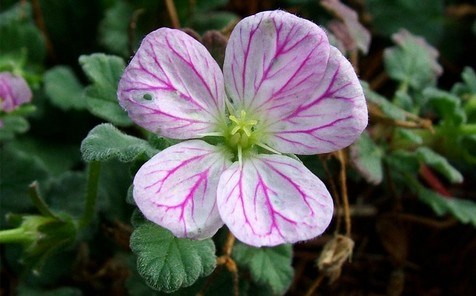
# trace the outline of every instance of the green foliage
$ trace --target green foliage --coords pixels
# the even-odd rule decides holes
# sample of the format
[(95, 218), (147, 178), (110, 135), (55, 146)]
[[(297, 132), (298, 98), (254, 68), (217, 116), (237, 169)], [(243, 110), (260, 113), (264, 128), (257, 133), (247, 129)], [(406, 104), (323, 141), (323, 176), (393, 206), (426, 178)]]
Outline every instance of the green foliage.
[(358, 170), (366, 180), (368, 182), (374, 184), (378, 184), (382, 182), (383, 176), (383, 167), (382, 162), (383, 152), (374, 142), (367, 132), (364, 132), (354, 145), (351, 148), (351, 155), (353, 164), (357, 167)]
[(112, 7), (107, 10), (104, 18), (101, 22), (99, 28), (99, 38), (101, 45), (102, 45), (113, 53), (121, 56), (125, 56), (129, 55), (128, 44), (129, 39), (128, 35), (129, 23), (133, 13), (133, 7), (125, 1), (117, 1)]
[(181, 288), (190, 286), (200, 277), (207, 276), (214, 270), (216, 265), (215, 248), (213, 241), (209, 239), (198, 241), (177, 238), (169, 231), (149, 222), (145, 222), (138, 225), (131, 236), (130, 243), (131, 248), (138, 257), (137, 266), (139, 272), (149, 286), (156, 290), (163, 291), (168, 293), (176, 291)]
[[(9, 219), (11, 224), (15, 225), (17, 228), (13, 229), (8, 232), (2, 232), (0, 237), (3, 243), (8, 243), (11, 236), (15, 240), (22, 243), (24, 250), (20, 261), (38, 273), (47, 258), (59, 250), (72, 244), (76, 237), (77, 227), (75, 221), (68, 216), (62, 215), (59, 217), (52, 217), (32, 215), (26, 215), (22, 216), (16, 215), (10, 215)], [(11, 235), (8, 233), (14, 233)]]
[(395, 33), (403, 27), (416, 34), (425, 36), (433, 42), (439, 41), (442, 36), (444, 21), (443, 17), (444, 13), (443, 0), (423, 0), (419, 1), (409, 0), (367, 0), (365, 4), (373, 18), (373, 28), (382, 34), (389, 36)]
[(54, 105), (66, 111), (73, 109), (80, 110), (86, 109), (86, 102), (83, 96), (83, 87), (75, 75), (71, 68), (64, 66), (58, 66), (50, 69), (44, 75), (44, 82), (45, 92)]
[(441, 216), (446, 214), (450, 214), (452, 215), (461, 222), (466, 224), (470, 224), (476, 227), (476, 203), (470, 200), (447, 197), (442, 196), (433, 191), (427, 189), (419, 185), (417, 188), (420, 200), (430, 206), (437, 215)]
[(34, 24), (32, 14), (31, 5), (27, 2), (27, 3), (14, 5), (10, 9), (5, 11), (0, 14), (0, 34), (1, 38), (0, 47), (0, 55), (3, 55), (11, 53), (18, 53), (19, 50), (24, 50), (27, 52), (28, 60), (33, 63), (40, 63), (44, 60), (46, 53), (46, 46), (41, 32)]
[(84, 55), (78, 58), (83, 70), (93, 84), (86, 88), (85, 92), (88, 108), (92, 113), (119, 126), (126, 126), (132, 124), (126, 112), (120, 107), (116, 96), (117, 86), (121, 75), (125, 67), (124, 62), (120, 57), (102, 54), (93, 54), (88, 56)]
[(149, 145), (147, 141), (124, 134), (111, 124), (101, 124), (92, 129), (88, 135), (83, 141), (81, 145), (81, 152), (85, 161), (105, 161), (114, 158), (124, 162), (128, 162), (132, 161), (144, 153), (150, 157), (158, 152)]
[(447, 178), (450, 182), (455, 183), (460, 183), (463, 181), (463, 177), (461, 173), (450, 164), (446, 158), (436, 153), (430, 149), (426, 147), (421, 147), (416, 150), (417, 157), (425, 163), (436, 170)]
[(397, 46), (385, 50), (384, 55), (385, 68), (389, 76), (394, 79), (417, 90), (421, 90), (428, 86), (432, 86), (436, 84), (436, 78), (441, 74), (442, 70), (441, 66), (437, 63), (436, 59), (439, 53), (422, 38), (413, 35), (407, 31), (403, 30), (392, 36)]
[(68, 171), (57, 177), (50, 179), (48, 189), (44, 191), (45, 200), (51, 209), (58, 213), (63, 213), (68, 215), (77, 219), (82, 215), (84, 206), (84, 198), (86, 194), (86, 175), (82, 172), (72, 172)]
[(16, 134), (20, 134), (25, 132), (28, 131), (28, 130), (30, 126), (28, 122), (24, 117), (12, 115), (8, 115), (0, 119), (2, 126), (0, 129), (0, 141), (12, 139), (14, 138)]
[(42, 182), (46, 181), (49, 175), (47, 167), (34, 155), (21, 152), (6, 145), (0, 146), (0, 169), (1, 173), (0, 182), (0, 212), (2, 215), (2, 222), (4, 219), (4, 215), (8, 212), (22, 212), (33, 206), (28, 195), (28, 186), (34, 181)]
[(434, 107), (440, 116), (443, 124), (456, 126), (466, 122), (466, 115), (464, 111), (461, 106), (461, 102), (460, 98), (448, 92), (444, 91), (434, 88), (428, 88), (424, 90), (424, 95), (429, 99), (429, 103)]
[(233, 250), (233, 257), (236, 261), (238, 265), (249, 269), (253, 280), (260, 284), (264, 284), (270, 287), (275, 294), (283, 294), (289, 287), (293, 278), (293, 269), (291, 265), (292, 257), (292, 245), (283, 245), (270, 248), (266, 247), (258, 248), (251, 247), (244, 244), (236, 244)]

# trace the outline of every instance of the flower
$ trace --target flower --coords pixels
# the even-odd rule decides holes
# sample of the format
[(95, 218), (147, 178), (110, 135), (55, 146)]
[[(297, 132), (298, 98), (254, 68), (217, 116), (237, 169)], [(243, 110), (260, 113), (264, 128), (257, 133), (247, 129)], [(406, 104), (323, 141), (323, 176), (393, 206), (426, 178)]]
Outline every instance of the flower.
[[(30, 102), (32, 97), (32, 93), (28, 85), (24, 79), (20, 76), (16, 76), (8, 72), (0, 72), (0, 116), (4, 112), (9, 113), (16, 109), (19, 105)], [(0, 118), (0, 127), (1, 129), (4, 125), (3, 121)]]
[[(133, 195), (137, 205), (146, 218), (170, 230), (178, 237), (201, 239), (212, 237), (224, 223), (239, 240), (253, 246), (271, 246), (315, 238), (326, 229), (332, 217), (333, 203), (326, 186), (298, 160), (283, 154), (291, 153), (307, 155), (334, 151), (347, 146), (357, 139), (367, 124), (368, 116), (363, 92), (352, 66), (339, 51), (330, 45), (324, 31), (313, 23), (282, 11), (266, 11), (246, 18), (237, 24), (230, 37), (226, 50), (223, 72), (204, 47), (197, 41), (181, 31), (165, 28), (158, 29), (145, 37), (119, 82), (118, 94), (119, 102), (138, 125), (161, 136), (177, 139), (189, 139), (159, 152), (139, 169), (133, 181)], [(221, 144), (213, 145), (199, 138), (221, 139)]]
[(20, 76), (16, 76), (8, 72), (0, 72), (0, 111), (8, 112), (12, 111), (20, 105), (31, 101), (32, 93), (28, 85), (24, 79)]

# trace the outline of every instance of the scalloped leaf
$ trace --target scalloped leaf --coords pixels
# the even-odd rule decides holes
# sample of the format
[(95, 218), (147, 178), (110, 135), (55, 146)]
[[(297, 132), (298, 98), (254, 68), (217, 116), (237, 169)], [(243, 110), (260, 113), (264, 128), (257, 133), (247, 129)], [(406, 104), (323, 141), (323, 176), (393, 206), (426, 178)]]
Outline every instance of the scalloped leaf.
[(143, 153), (150, 157), (156, 154), (158, 151), (149, 145), (147, 141), (131, 136), (125, 134), (109, 123), (101, 124), (92, 129), (83, 141), (81, 145), (81, 151), (84, 161), (104, 161), (115, 158), (123, 162), (131, 162)]
[(83, 70), (90, 80), (93, 83), (84, 90), (89, 111), (95, 115), (110, 122), (120, 126), (127, 126), (132, 124), (126, 112), (120, 106), (117, 99), (116, 92), (119, 80), (125, 67), (125, 64), (122, 58), (116, 56), (101, 54), (93, 54), (89, 55), (83, 55), (79, 57), (79, 62)]
[(257, 283), (269, 285), (275, 294), (284, 294), (291, 284), (293, 277), (293, 269), (291, 265), (292, 259), (292, 244), (286, 244), (271, 248), (256, 248), (238, 242), (234, 247), (233, 252), (233, 257), (236, 261), (238, 265), (249, 269), (253, 278)]
[(53, 104), (65, 111), (72, 109), (81, 110), (86, 108), (86, 102), (82, 95), (83, 91), (83, 87), (70, 67), (64, 66), (57, 66), (47, 71), (44, 76), (45, 91)]
[(131, 237), (130, 244), (132, 251), (138, 256), (137, 263), (138, 272), (145, 280), (150, 287), (156, 290), (170, 293), (176, 291), (181, 288), (190, 286), (201, 277), (211, 274), (216, 266), (215, 245), (211, 239), (199, 240), (182, 239), (174, 237), (171, 232), (157, 225), (150, 222), (145, 222), (138, 225)]
[(441, 75), (443, 70), (437, 61), (438, 55), (438, 51), (426, 42), (424, 38), (414, 35), (402, 28), (400, 31), (392, 35), (392, 39), (397, 44), (394, 47), (388, 48), (384, 51), (384, 62), (386, 71), (391, 78), (406, 84), (416, 89), (421, 90), (429, 86), (435, 85), (437, 77)]

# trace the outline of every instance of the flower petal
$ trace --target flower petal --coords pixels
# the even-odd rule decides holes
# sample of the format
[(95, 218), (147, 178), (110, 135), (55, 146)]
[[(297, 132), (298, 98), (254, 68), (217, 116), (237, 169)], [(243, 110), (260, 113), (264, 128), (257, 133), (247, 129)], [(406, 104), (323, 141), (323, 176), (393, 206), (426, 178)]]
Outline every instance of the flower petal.
[(331, 53), (324, 77), (320, 82), (319, 87), (310, 99), (300, 105), (292, 112), (276, 120), (265, 129), (272, 135), (263, 141), (267, 144), (282, 153), (310, 154), (331, 152), (348, 146), (356, 140), (368, 124), (368, 115), (366, 103), (362, 88), (353, 68), (347, 59), (335, 48), (331, 46)]
[(133, 194), (135, 202), (146, 218), (157, 224), (170, 230), (175, 236), (199, 239), (211, 237), (223, 224), (218, 212), (216, 201), (216, 192), (220, 175), (231, 163), (218, 147), (206, 143), (200, 140), (190, 140), (170, 147), (157, 154), (142, 166), (135, 176)]
[(213, 132), (217, 130), (216, 124), (223, 121), (225, 113), (224, 100), (225, 93), (224, 88), (223, 76), (219, 67), (203, 45), (182, 31), (165, 28), (161, 28), (147, 35), (142, 42), (136, 54), (126, 69), (119, 83), (118, 92), (119, 103), (128, 111), (130, 118), (141, 126), (164, 137), (179, 139), (185, 139), (197, 137), (201, 133)]
[(329, 45), (327, 37), (323, 30), (313, 23), (309, 21), (285, 12), (277, 10), (262, 12), (244, 19), (234, 28), (227, 47), (224, 65), (224, 74), (227, 94), (232, 99), (235, 106), (251, 113), (259, 113), (261, 121), (264, 116), (272, 116), (276, 112), (281, 113), (294, 107), (312, 94), (316, 86), (323, 76), (329, 55)]
[(16, 76), (8, 72), (0, 72), (0, 111), (11, 112), (20, 105), (26, 103), (30, 102), (32, 97), (32, 93), (26, 81), (20, 76)]
[(217, 195), (218, 206), (222, 219), (236, 237), (241, 241), (254, 246), (272, 246), (285, 243), (292, 243), (313, 238), (321, 234), (330, 223), (333, 211), (333, 202), (328, 191), (322, 182), (298, 161), (286, 156), (278, 155), (260, 155), (244, 159), (241, 169), (239, 164), (235, 163), (223, 173), (220, 179)]

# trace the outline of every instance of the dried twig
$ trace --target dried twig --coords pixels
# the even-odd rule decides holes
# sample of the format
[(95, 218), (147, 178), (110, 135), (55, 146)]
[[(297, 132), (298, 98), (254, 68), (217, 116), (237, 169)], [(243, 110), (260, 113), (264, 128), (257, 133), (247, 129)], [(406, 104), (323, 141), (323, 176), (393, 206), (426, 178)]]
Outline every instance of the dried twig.
[(177, 12), (175, 6), (174, 1), (172, 0), (165, 0), (166, 7), (170, 18), (171, 19), (172, 27), (175, 28), (181, 28)]

